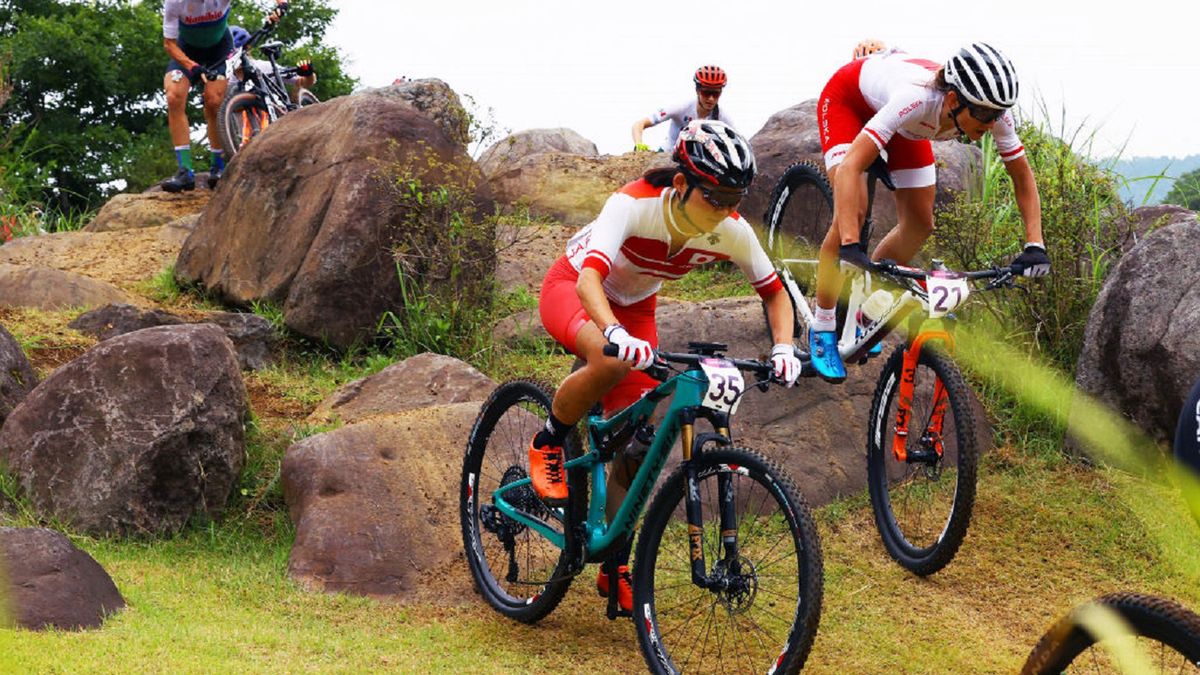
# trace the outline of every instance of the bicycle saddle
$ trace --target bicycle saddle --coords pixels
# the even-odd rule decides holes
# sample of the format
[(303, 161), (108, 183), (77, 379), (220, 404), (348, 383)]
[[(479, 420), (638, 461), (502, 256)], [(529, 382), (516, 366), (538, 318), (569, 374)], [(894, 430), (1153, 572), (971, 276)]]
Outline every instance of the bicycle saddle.
[(890, 191), (895, 191), (896, 187), (887, 168), (886, 160), (880, 155), (868, 168), (867, 173), (869, 176), (878, 180)]

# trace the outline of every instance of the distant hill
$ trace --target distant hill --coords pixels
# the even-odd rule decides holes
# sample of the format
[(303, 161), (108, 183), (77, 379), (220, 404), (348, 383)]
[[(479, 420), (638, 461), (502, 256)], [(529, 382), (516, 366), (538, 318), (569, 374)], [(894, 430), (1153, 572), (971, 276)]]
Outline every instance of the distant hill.
[[(1101, 160), (1101, 164), (1106, 166), (1110, 165), (1115, 172), (1126, 179), (1125, 183), (1118, 186), (1121, 197), (1137, 206), (1144, 204), (1159, 204), (1170, 190), (1174, 181), (1170, 179), (1200, 168), (1200, 155), (1190, 155), (1182, 158), (1170, 157), (1134, 157), (1113, 162), (1109, 160)], [(1168, 177), (1155, 181), (1151, 177), (1164, 175)]]

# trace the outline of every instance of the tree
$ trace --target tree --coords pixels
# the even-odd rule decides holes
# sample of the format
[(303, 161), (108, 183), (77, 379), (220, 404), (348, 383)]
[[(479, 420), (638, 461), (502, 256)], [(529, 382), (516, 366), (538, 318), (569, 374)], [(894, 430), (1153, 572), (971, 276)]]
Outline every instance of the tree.
[[(12, 135), (11, 147), (25, 149), (47, 173), (40, 201), (60, 213), (94, 209), (124, 181), (129, 189), (142, 189), (174, 170), (161, 83), (168, 58), (162, 48), (161, 1), (103, 0), (76, 2), (65, 0), (0, 0), (0, 54), (7, 54), (12, 93), (6, 105), (0, 108), (0, 126)], [(342, 72), (340, 54), (320, 42), (336, 14), (327, 0), (294, 0), (276, 35), (286, 44), (299, 44), (288, 57), (311, 58), (321, 77), (315, 89), (322, 98), (348, 93), (356, 83)], [(245, 0), (235, 0), (233, 16), (248, 27), (260, 26), (267, 11)], [(189, 107), (189, 116), (198, 126), (204, 123), (198, 102)]]
[(1194, 211), (1200, 211), (1200, 168), (1184, 174), (1176, 178), (1172, 187), (1164, 199), (1163, 203), (1175, 204)]

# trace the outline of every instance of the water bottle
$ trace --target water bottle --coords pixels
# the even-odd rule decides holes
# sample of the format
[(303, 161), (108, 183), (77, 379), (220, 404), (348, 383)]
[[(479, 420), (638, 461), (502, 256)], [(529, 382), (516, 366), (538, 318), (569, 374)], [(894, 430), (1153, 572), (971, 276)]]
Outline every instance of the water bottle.
[(894, 302), (892, 295), (887, 290), (877, 289), (862, 304), (858, 315), (859, 323), (864, 332), (881, 319), (892, 306)]
[(644, 424), (635, 431), (633, 436), (630, 440), (624, 452), (627, 458), (634, 460), (641, 460), (645, 455), (654, 438), (655, 428), (653, 424)]

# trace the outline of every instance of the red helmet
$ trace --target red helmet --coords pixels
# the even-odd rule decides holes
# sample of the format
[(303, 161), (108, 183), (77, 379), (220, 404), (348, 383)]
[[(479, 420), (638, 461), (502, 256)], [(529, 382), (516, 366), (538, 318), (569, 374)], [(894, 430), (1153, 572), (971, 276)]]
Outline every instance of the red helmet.
[(699, 67), (694, 76), (694, 82), (696, 87), (717, 88), (723, 88), (726, 84), (727, 80), (726, 73), (720, 67), (709, 65)]

